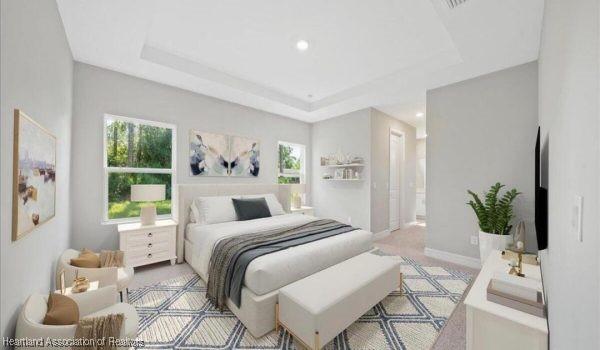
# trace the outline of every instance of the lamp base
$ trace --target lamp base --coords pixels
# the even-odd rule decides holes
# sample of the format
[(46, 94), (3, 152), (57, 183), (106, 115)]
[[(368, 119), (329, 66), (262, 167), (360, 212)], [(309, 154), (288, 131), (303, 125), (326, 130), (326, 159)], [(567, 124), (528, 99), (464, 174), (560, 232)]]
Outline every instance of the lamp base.
[(300, 209), (302, 205), (302, 197), (298, 194), (297, 194), (292, 197), (292, 199), (291, 204), (293, 209)]
[(154, 225), (156, 221), (157, 214), (156, 210), (156, 206), (152, 204), (153, 205), (149, 205), (141, 207), (140, 216), (141, 221), (141, 225), (146, 226), (150, 225)]

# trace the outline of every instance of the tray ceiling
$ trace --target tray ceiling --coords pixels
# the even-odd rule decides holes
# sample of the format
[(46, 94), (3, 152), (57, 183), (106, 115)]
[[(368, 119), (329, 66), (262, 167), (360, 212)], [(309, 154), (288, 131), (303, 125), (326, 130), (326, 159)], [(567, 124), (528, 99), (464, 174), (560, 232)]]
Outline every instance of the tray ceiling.
[[(366, 107), (405, 104), (428, 89), (537, 59), (543, 0), (470, 0), (450, 9), (445, 0), (379, 0), (281, 1), (269, 0), (247, 1), (143, 0), (57, 0), (59, 8), (75, 60), (309, 122), (320, 120)], [(307, 51), (299, 51), (295, 45), (301, 39), (309, 43)]]

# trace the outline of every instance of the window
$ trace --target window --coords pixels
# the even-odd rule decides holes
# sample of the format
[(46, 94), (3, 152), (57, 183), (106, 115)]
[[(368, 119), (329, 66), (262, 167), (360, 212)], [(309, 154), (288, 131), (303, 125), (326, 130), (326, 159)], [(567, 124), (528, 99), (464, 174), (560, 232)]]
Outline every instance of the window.
[(155, 203), (159, 217), (166, 218), (171, 216), (172, 210), (172, 191), (175, 181), (175, 154), (176, 128), (172, 125), (149, 121), (115, 116), (111, 115), (105, 115), (104, 122), (104, 216), (104, 222), (113, 223), (132, 221), (136, 221), (140, 214), (140, 206), (144, 203), (130, 202), (130, 186), (136, 184), (164, 184), (166, 188), (166, 199)]
[(283, 184), (292, 184), (305, 183), (305, 146), (303, 145), (279, 141), (279, 170), (278, 183)]

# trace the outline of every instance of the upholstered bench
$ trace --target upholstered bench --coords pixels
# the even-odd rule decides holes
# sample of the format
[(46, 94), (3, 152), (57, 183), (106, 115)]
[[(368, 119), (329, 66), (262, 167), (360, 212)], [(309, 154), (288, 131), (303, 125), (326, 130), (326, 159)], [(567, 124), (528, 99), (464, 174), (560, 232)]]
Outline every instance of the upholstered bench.
[(377, 255), (372, 252), (367, 252), (342, 262), (284, 287), (279, 292), (279, 299), (276, 309), (276, 330), (280, 325), (284, 328), (302, 345), (310, 349), (319, 349), (330, 341), (393, 291), (401, 288), (402, 280), (399, 262), (388, 256)]

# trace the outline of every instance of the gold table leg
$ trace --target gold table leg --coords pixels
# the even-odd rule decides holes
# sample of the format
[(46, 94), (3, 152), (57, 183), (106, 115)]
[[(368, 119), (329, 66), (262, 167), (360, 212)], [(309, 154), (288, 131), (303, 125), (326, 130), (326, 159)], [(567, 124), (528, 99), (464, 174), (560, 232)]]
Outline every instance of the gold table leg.
[(401, 272), (399, 276), (399, 284), (400, 290), (399, 288), (400, 294), (401, 296), (403, 293), (403, 273)]

